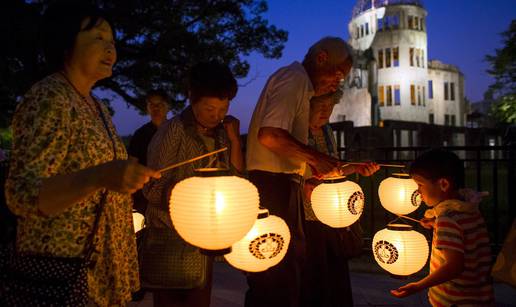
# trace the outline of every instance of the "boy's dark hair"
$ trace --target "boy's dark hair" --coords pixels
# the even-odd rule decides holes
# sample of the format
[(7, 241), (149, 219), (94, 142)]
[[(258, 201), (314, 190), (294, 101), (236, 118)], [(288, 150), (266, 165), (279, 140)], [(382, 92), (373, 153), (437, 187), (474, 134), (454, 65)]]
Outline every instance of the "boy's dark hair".
[(146, 102), (148, 98), (158, 96), (156, 97), (160, 97), (165, 100), (167, 104), (170, 104), (170, 97), (167, 92), (161, 89), (155, 89), (148, 91), (146, 95), (145, 96), (145, 100)]
[[(50, 73), (57, 71), (63, 68), (66, 52), (72, 50), (77, 36), (80, 31), (90, 30), (96, 26), (103, 20), (109, 23), (115, 34), (113, 26), (106, 14), (89, 2), (76, 0), (70, 0), (64, 1), (54, 1), (45, 12), (43, 19), (43, 24), (41, 38), (44, 53), (48, 71)], [(88, 24), (81, 30), (81, 24), (86, 18), (90, 18)]]
[(228, 66), (215, 61), (209, 62), (202, 62), (195, 65), (191, 68), (188, 78), (188, 87), (190, 103), (195, 103), (202, 97), (216, 97), (220, 99), (232, 99), (236, 96), (237, 88), (237, 82)]
[(418, 175), (430, 180), (435, 181), (441, 178), (445, 178), (450, 181), (452, 190), (456, 190), (464, 187), (464, 168), (463, 163), (455, 153), (441, 149), (431, 149), (418, 156), (415, 161), (411, 164), (409, 173), (411, 175)]

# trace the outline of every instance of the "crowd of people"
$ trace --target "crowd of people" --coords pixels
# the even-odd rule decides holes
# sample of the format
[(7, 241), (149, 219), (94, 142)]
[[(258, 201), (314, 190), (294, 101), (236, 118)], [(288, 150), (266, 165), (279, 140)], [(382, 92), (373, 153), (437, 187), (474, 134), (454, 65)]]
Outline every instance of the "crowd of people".
[[(245, 299), (245, 306), (352, 306), (353, 302), (343, 236), (349, 235), (350, 229), (333, 229), (319, 222), (311, 209), (309, 200), (311, 192), (323, 178), (356, 174), (371, 176), (380, 168), (375, 162), (345, 166), (338, 156), (336, 143), (328, 121), (334, 106), (341, 98), (339, 85), (349, 74), (353, 64), (352, 49), (343, 39), (327, 36), (312, 45), (301, 62), (296, 61), (279, 69), (270, 76), (256, 104), (248, 131), (246, 157), (242, 151), (239, 119), (227, 114), (230, 103), (237, 93), (237, 83), (227, 64), (214, 61), (201, 62), (191, 66), (188, 78), (188, 106), (172, 118), (166, 119), (170, 100), (166, 92), (158, 90), (149, 91), (144, 100), (152, 121), (135, 131), (127, 152), (113, 125), (108, 110), (91, 91), (98, 81), (110, 77), (117, 59), (113, 26), (101, 11), (89, 5), (79, 6), (64, 4), (47, 9), (44, 31), (46, 58), (52, 73), (39, 81), (26, 93), (13, 118), (13, 145), (6, 189), (7, 206), (17, 217), (16, 251), (49, 255), (56, 257), (76, 257), (83, 254), (88, 236), (94, 230), (94, 265), (89, 267), (87, 281), (90, 304), (102, 306), (125, 305), (141, 287), (153, 292), (154, 306), (210, 306), (213, 258), (202, 254), (178, 235), (168, 213), (170, 192), (179, 181), (194, 175), (194, 169), (210, 166), (228, 169), (235, 175), (247, 177), (259, 190), (260, 205), (286, 221), (292, 237), (286, 256), (278, 265), (264, 272), (246, 274), (249, 287)], [(451, 153), (433, 150), (416, 161), (411, 172), (427, 205), (434, 209), (434, 215), (424, 220), (425, 226), (434, 228), (430, 275), (424, 279), (392, 291), (393, 296), (402, 297), (430, 287), (430, 303), (439, 306), (468, 304), (489, 306), (493, 300), (488, 268), (489, 249), (484, 222), (476, 206), (464, 201), (458, 191), (464, 185), (462, 163)], [(224, 147), (230, 149), (212, 159), (206, 158), (160, 174), (157, 169)], [(132, 220), (133, 208), (146, 216), (146, 231), (137, 252)]]

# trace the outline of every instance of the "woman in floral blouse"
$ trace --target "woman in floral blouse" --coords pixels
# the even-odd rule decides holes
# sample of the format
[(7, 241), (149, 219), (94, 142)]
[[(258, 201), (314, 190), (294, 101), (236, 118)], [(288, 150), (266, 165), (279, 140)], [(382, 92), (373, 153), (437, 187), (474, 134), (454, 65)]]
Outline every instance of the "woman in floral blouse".
[(160, 174), (127, 158), (126, 151), (112, 124), (107, 108), (91, 95), (91, 90), (97, 81), (111, 76), (116, 57), (112, 27), (95, 7), (64, 1), (49, 8), (45, 16), (46, 26), (44, 31), (46, 59), (54, 73), (33, 85), (17, 108), (12, 124), (14, 136), (9, 176), (6, 185), (6, 195), (9, 208), (18, 218), (16, 245), (18, 251), (65, 257), (79, 257), (83, 255), (86, 238), (91, 233), (95, 215), (95, 209), (104, 190), (108, 192), (95, 239), (95, 251), (93, 258), (97, 264), (88, 271), (88, 288), (92, 303), (102, 306), (125, 305), (131, 298), (131, 293), (139, 288), (138, 270), (130, 193), (140, 188), (152, 177), (158, 178)]

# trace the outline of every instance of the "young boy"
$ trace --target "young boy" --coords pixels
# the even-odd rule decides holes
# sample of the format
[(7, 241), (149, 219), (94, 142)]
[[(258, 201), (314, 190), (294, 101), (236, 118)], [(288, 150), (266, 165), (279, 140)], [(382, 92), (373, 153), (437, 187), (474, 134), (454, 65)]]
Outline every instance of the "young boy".
[(422, 226), (429, 229), (433, 228), (433, 235), (430, 264), (430, 274), (417, 282), (410, 283), (395, 290), (391, 290), (391, 294), (397, 297), (402, 298), (428, 288), (429, 303), (433, 306), (494, 306), (492, 285), (489, 275), (491, 263), (491, 256), (488, 233), (483, 218), (478, 209), (479, 199), (466, 201), (461, 189), (464, 185), (464, 171), (463, 164), (454, 153), (441, 150), (431, 150), (418, 157), (411, 166), (410, 173), (417, 184), (423, 200), (431, 209), (425, 213), (425, 218), (421, 220)]

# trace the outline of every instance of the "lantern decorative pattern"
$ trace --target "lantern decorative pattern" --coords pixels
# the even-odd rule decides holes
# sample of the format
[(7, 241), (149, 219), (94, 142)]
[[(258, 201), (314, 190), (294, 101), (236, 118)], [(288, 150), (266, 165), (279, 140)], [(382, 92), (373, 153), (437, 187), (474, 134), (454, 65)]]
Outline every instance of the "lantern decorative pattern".
[(389, 224), (388, 227), (377, 232), (373, 238), (372, 247), (374, 258), (381, 267), (394, 275), (403, 276), (407, 276), (415, 273), (422, 269), (427, 261), (429, 253), (429, 246), (425, 237), (418, 232), (412, 230), (412, 226), (403, 224)]
[(378, 192), (380, 201), (383, 207), (390, 212), (399, 215), (406, 215), (416, 210), (420, 206), (422, 199), (420, 194), (418, 191), (418, 187), (415, 181), (410, 178), (408, 174), (394, 174), (390, 177), (385, 179), (380, 183)]
[(288, 249), (290, 241), (290, 232), (288, 227), (284, 220), (279, 217), (269, 214), (268, 209), (260, 209), (260, 213), (251, 230), (239, 241), (233, 245), (231, 253), (224, 255), (225, 259), (234, 267), (241, 270), (251, 272), (259, 272), (264, 271), (277, 264), (284, 258)]
[(364, 208), (364, 194), (359, 185), (342, 177), (325, 179), (323, 183), (319, 185), (313, 190), (311, 198), (312, 208), (318, 220), (331, 227), (340, 228), (349, 226), (357, 221), (360, 217)]
[(196, 176), (188, 178), (176, 184), (171, 194), (170, 201), (170, 215), (174, 226), (180, 236), (187, 242), (198, 247), (206, 253), (221, 254), (228, 253), (232, 245), (243, 237), (252, 227), (256, 219), (259, 206), (259, 196), (256, 187), (246, 179), (235, 176), (231, 176), (227, 170), (213, 169), (199, 169)]

